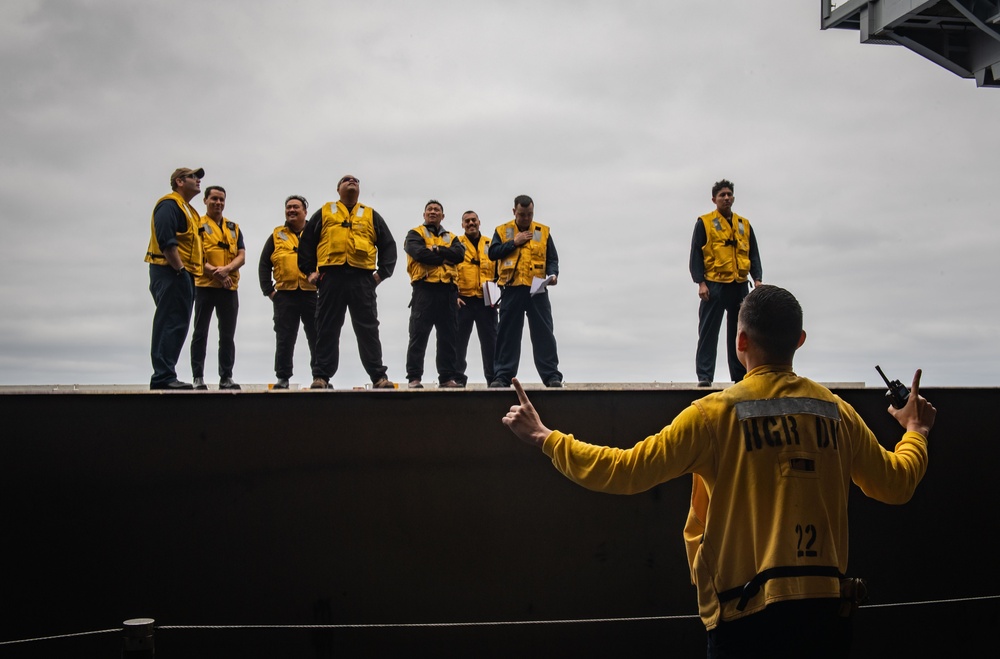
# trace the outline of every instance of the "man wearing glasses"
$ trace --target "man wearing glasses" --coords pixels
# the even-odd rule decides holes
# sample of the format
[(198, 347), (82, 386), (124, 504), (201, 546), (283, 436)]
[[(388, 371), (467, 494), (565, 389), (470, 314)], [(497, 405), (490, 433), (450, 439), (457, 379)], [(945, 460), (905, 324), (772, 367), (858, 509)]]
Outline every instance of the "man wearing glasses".
[(375, 388), (395, 388), (395, 384), (388, 380), (382, 358), (375, 287), (393, 274), (397, 258), (396, 244), (383, 218), (371, 208), (358, 202), (360, 190), (359, 181), (354, 175), (344, 175), (338, 183), (339, 200), (325, 204), (313, 214), (301, 235), (298, 256), (299, 268), (318, 289), (316, 324), (317, 334), (317, 371), (311, 389), (331, 389), (330, 381), (339, 367), (339, 344), (340, 334), (348, 309), (357, 339), (361, 361)]
[(156, 306), (153, 321), (151, 343), (151, 363), (154, 371), (150, 381), (150, 390), (176, 390), (193, 389), (192, 385), (178, 380), (176, 374), (176, 364), (188, 332), (194, 299), (193, 277), (202, 275), (203, 261), (202, 244), (199, 235), (200, 215), (189, 203), (200, 191), (200, 183), (205, 173), (203, 169), (178, 168), (169, 176), (172, 192), (159, 199), (154, 208), (151, 219), (151, 236), (145, 260), (149, 265), (150, 291)]

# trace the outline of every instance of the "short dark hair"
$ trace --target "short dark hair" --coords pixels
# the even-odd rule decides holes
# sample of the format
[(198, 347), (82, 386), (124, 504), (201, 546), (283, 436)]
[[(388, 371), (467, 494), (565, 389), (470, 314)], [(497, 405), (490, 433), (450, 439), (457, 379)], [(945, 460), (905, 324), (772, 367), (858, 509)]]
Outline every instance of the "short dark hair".
[(437, 200), (436, 199), (432, 199), (428, 201), (427, 201), (425, 205), (424, 210), (426, 211), (427, 207), (432, 204), (435, 204), (439, 206), (443, 213), (444, 209), (443, 204)]
[(305, 210), (309, 209), (308, 208), (308, 204), (307, 199), (300, 195), (295, 195), (293, 194), (286, 198), (285, 205), (287, 206), (288, 202), (292, 200), (297, 200), (301, 202)]
[(759, 285), (752, 290), (742, 302), (739, 313), (739, 323), (750, 339), (763, 350), (769, 363), (790, 364), (795, 351), (798, 347), (803, 325), (803, 315), (801, 306), (795, 297), (785, 289), (771, 285)]
[(207, 200), (210, 194), (214, 190), (218, 190), (222, 192), (225, 197), (227, 195), (226, 190), (221, 186), (217, 185), (213, 185), (206, 188), (204, 192), (204, 199)]
[(533, 205), (533, 201), (531, 197), (527, 195), (520, 195), (514, 198), (514, 207), (520, 206), (525, 208), (531, 205)]
[(714, 184), (712, 188), (712, 198), (714, 199), (717, 195), (722, 189), (727, 188), (734, 192), (734, 184), (730, 181), (726, 179), (722, 179)]
[(472, 210), (467, 210), (462, 214), (462, 218), (464, 218), (465, 215), (471, 214), (475, 214), (477, 217), (478, 219), (478, 214), (476, 211)]

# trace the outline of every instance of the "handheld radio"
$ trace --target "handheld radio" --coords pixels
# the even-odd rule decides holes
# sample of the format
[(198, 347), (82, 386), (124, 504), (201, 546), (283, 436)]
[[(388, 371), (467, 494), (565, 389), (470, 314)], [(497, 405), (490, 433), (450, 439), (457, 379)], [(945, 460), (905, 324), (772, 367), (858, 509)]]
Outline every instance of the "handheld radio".
[(909, 395), (909, 390), (902, 384), (900, 380), (896, 380), (890, 381), (879, 366), (876, 364), (876, 369), (886, 384), (888, 389), (886, 396), (889, 400), (892, 407), (899, 409), (905, 406)]

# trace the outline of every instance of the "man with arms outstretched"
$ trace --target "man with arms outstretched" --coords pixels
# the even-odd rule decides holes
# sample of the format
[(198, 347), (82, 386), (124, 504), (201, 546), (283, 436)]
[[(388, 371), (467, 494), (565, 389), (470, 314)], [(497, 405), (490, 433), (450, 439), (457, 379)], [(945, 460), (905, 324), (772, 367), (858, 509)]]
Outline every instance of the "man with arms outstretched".
[(700, 615), (708, 631), (708, 658), (753, 657), (848, 657), (852, 622), (841, 599), (848, 556), (848, 494), (852, 480), (867, 496), (896, 505), (909, 500), (927, 468), (928, 438), (937, 410), (920, 395), (920, 370), (916, 371), (908, 400), (901, 409), (888, 408), (906, 432), (893, 451), (886, 451), (854, 409), (823, 386), (792, 372), (793, 353), (805, 342), (800, 305), (787, 290), (762, 284), (747, 296), (740, 310), (736, 349), (749, 374), (739, 383), (695, 401), (662, 430), (626, 450), (593, 445), (545, 427), (516, 379), (519, 402), (502, 420), (521, 440), (541, 448), (561, 473), (586, 488), (607, 493), (633, 494), (690, 472), (694, 488), (684, 534), (692, 578), (697, 589)]

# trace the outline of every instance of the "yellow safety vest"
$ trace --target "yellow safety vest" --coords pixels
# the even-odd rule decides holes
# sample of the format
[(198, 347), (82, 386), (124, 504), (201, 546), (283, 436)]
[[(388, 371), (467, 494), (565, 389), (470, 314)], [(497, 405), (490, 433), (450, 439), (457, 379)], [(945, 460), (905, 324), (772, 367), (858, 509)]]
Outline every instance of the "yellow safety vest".
[[(498, 283), (502, 286), (531, 286), (534, 277), (545, 278), (546, 253), (549, 231), (547, 226), (532, 222), (531, 226), (532, 238), (526, 243), (500, 260), (498, 265), (499, 271)], [(502, 241), (507, 242), (514, 240), (515, 235), (520, 232), (516, 225), (516, 220), (512, 220), (507, 223), (498, 227), (496, 231)]]
[[(455, 264), (443, 263), (439, 265), (424, 264), (417, 261), (407, 254), (407, 269), (411, 282), (422, 281), (429, 283), (450, 283), (455, 281), (457, 277), (457, 269)], [(426, 246), (430, 248), (436, 245), (441, 247), (448, 248), (452, 246), (455, 236), (446, 230), (439, 235), (433, 235), (424, 224), (412, 230), (422, 234)]]
[(488, 248), (491, 240), (485, 236), (481, 235), (477, 249), (466, 235), (462, 234), (459, 239), (465, 247), (465, 256), (463, 262), (457, 264), (457, 279), (459, 295), (467, 297), (483, 297), (482, 283), (495, 279), (495, 263), (488, 258)]
[[(223, 217), (221, 226), (208, 216), (203, 216), (199, 227), (205, 262), (216, 267), (222, 267), (227, 265), (235, 259), (238, 253), (239, 225)], [(195, 286), (202, 287), (223, 288), (222, 283), (203, 272), (195, 278)], [(231, 290), (237, 290), (240, 272), (236, 270), (229, 275), (233, 284)]]
[(706, 229), (706, 242), (702, 249), (705, 268), (705, 280), (721, 283), (746, 282), (750, 271), (750, 236), (751, 228), (748, 220), (733, 212), (732, 224), (717, 211), (699, 217)]
[[(202, 271), (203, 255), (202, 246), (198, 231), (200, 222), (200, 215), (178, 192), (171, 192), (158, 200), (154, 208), (162, 201), (169, 199), (175, 201), (188, 220), (185, 231), (176, 233), (178, 241), (177, 249), (185, 269), (194, 275), (200, 275)], [(145, 258), (145, 262), (160, 265), (170, 265), (162, 252), (156, 238), (154, 219), (151, 215), (151, 237)]]
[(341, 201), (326, 203), (322, 209), (321, 237), (317, 249), (317, 267), (346, 265), (375, 272), (377, 253), (373, 209), (357, 203), (353, 213), (349, 213)]
[(289, 227), (283, 225), (274, 229), (273, 234), (274, 251), (271, 256), (273, 275), (276, 290), (294, 290), (299, 289), (311, 291), (316, 291), (316, 286), (308, 282), (307, 277), (298, 269), (298, 255), (299, 235), (293, 232)]

